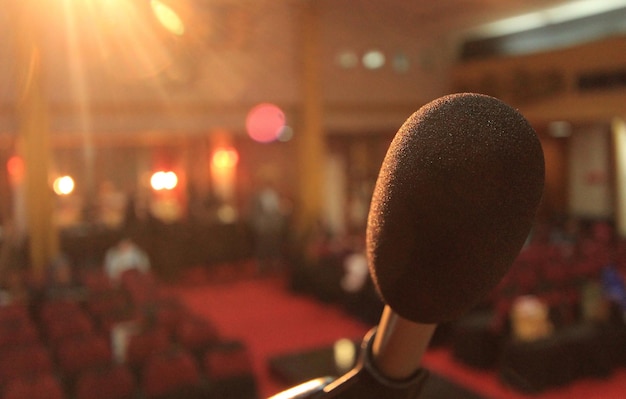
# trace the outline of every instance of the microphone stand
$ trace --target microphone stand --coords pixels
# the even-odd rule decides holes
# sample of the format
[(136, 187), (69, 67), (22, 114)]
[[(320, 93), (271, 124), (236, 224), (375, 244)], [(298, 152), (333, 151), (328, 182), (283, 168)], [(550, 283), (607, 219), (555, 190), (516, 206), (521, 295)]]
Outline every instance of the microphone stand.
[(421, 359), (436, 328), (436, 324), (423, 324), (410, 321), (396, 314), (389, 306), (385, 306), (379, 325), (367, 333), (361, 345), (361, 353), (358, 362), (354, 368), (339, 378), (333, 379), (328, 377), (311, 380), (273, 396), (268, 399), (362, 399), (366, 398), (403, 399), (418, 399), (428, 375), (427, 371), (420, 367)]

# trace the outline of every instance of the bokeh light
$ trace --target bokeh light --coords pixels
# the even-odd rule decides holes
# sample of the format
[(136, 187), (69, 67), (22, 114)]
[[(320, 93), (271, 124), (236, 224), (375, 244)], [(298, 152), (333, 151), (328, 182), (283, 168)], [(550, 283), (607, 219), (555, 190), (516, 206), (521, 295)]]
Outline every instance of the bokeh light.
[(153, 174), (150, 181), (152, 189), (159, 191), (162, 190), (172, 190), (177, 186), (178, 182), (178, 178), (176, 174), (172, 171), (158, 171)]
[(7, 170), (10, 180), (15, 183), (19, 182), (23, 179), (25, 172), (25, 167), (23, 159), (16, 155), (10, 158), (7, 162)]
[(159, 0), (151, 0), (150, 4), (153, 12), (159, 22), (165, 29), (174, 34), (180, 36), (184, 34), (185, 30), (185, 26), (182, 20), (178, 14), (170, 7)]
[(281, 130), (277, 138), (278, 141), (282, 142), (286, 142), (290, 141), (293, 137), (294, 133), (292, 128), (289, 126), (284, 126)]
[(375, 49), (373, 49), (368, 51), (363, 55), (362, 60), (364, 66), (368, 69), (373, 70), (382, 68), (385, 64), (386, 58), (382, 51)]
[(354, 364), (357, 353), (355, 345), (353, 341), (349, 339), (344, 338), (338, 340), (334, 343), (333, 348), (335, 364), (338, 370), (346, 371), (350, 369)]
[(74, 190), (75, 186), (75, 182), (71, 176), (66, 175), (56, 178), (53, 183), (53, 189), (56, 194), (60, 196), (70, 195)]
[(212, 159), (212, 163), (216, 168), (223, 169), (227, 169), (235, 167), (238, 164), (239, 156), (236, 150), (232, 148), (218, 148), (213, 154)]
[(276, 141), (285, 127), (286, 119), (285, 115), (281, 108), (271, 103), (262, 103), (252, 108), (247, 115), (246, 124), (246, 129), (249, 137), (258, 142), (267, 143)]

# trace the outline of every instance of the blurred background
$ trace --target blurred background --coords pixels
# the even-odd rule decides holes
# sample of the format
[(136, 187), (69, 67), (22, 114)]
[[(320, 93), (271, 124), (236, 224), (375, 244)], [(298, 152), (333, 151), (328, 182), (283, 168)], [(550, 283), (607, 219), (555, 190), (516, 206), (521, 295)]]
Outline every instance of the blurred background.
[[(373, 184), (388, 142), (404, 119), (423, 104), (442, 95), (463, 90), (495, 95), (521, 110), (539, 132), (546, 152), (547, 188), (540, 215), (543, 220), (564, 216), (620, 220), (621, 190), (620, 173), (624, 74), (622, 60), (623, 5), (618, 1), (526, 1), (520, 2), (454, 1), (435, 4), (397, 2), (299, 1), (263, 2), (194, 0), (160, 1), (101, 0), (60, 1), (6, 2), (3, 13), (0, 100), (0, 156), (6, 168), (0, 183), (0, 215), (22, 234), (51, 237), (47, 230), (67, 230), (98, 225), (117, 229), (127, 217), (152, 217), (170, 224), (199, 220), (228, 224), (248, 219), (254, 193), (270, 181), (300, 230), (320, 223), (333, 235), (362, 231)], [(158, 186), (165, 176), (171, 176), (171, 186)], [(28, 219), (40, 207), (37, 223)]]
[[(528, 246), (543, 248), (520, 260), (531, 281), (511, 277), (485, 307), (502, 316), (492, 326), (508, 319), (515, 297), (551, 293), (557, 304), (579, 304), (584, 282), (600, 282), (607, 265), (614, 266), (623, 285), (623, 242), (626, 227), (626, 0), (451, 0), (447, 1), (295, 0), (4, 0), (0, 1), (0, 213), (2, 248), (0, 271), (9, 299), (15, 270), (39, 294), (60, 258), (69, 263), (78, 281), (91, 272), (102, 271), (107, 252), (128, 237), (144, 252), (157, 279), (167, 284), (237, 276), (282, 276), (290, 290), (312, 293), (324, 302), (340, 302), (366, 324), (375, 323), (380, 305), (373, 292), (355, 302), (353, 294), (367, 285), (367, 275), (361, 255), (370, 198), (382, 159), (395, 132), (409, 115), (431, 100), (454, 92), (477, 92), (494, 96), (521, 110), (539, 134), (546, 158), (546, 190)], [(570, 292), (546, 276), (546, 263), (566, 265)], [(610, 301), (619, 315), (624, 295)], [(551, 312), (564, 326), (570, 314)]]

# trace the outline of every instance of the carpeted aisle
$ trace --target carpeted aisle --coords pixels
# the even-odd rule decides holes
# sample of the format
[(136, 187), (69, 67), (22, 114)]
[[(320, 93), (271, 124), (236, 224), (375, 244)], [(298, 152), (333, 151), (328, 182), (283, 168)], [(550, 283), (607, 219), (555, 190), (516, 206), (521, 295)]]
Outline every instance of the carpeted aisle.
[[(347, 338), (359, 341), (371, 327), (354, 319), (335, 306), (321, 303), (307, 296), (294, 295), (285, 288), (285, 282), (279, 278), (235, 280), (228, 283), (200, 283), (180, 285), (171, 288), (182, 300), (192, 312), (202, 315), (215, 322), (223, 337), (242, 339), (246, 342), (252, 354), (261, 397), (267, 397), (286, 388), (285, 384), (273, 378), (269, 371), (268, 363), (271, 358), (281, 355), (331, 346), (338, 339)], [(428, 351), (422, 363), (434, 373), (449, 379), (487, 399), (626, 399), (626, 369), (621, 369), (612, 374), (610, 379), (586, 379), (567, 386), (534, 395), (526, 395), (515, 391), (501, 383), (494, 372), (473, 369), (456, 362), (447, 350), (438, 348)]]
[(337, 339), (346, 338), (359, 339), (371, 328), (351, 318), (335, 307), (318, 303), (305, 296), (295, 296), (285, 290), (283, 280), (275, 278), (269, 279), (240, 281), (224, 284), (212, 284), (190, 287), (175, 287), (174, 292), (179, 295), (192, 312), (205, 316), (214, 321), (223, 337), (240, 338), (246, 342), (253, 356), (254, 366), (257, 373), (260, 393), (263, 398), (287, 388), (270, 375), (267, 364), (270, 357), (280, 354), (332, 345)]

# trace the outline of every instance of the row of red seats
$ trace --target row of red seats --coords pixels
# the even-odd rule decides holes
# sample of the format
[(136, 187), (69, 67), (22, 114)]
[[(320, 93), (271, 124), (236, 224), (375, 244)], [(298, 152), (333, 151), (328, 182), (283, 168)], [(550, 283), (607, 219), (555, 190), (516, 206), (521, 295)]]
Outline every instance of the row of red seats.
[[(0, 307), (0, 394), (2, 399), (32, 398), (115, 399), (143, 398), (147, 399), (188, 398), (256, 397), (256, 384), (247, 347), (239, 341), (226, 340), (219, 336), (212, 323), (190, 313), (173, 298), (165, 296), (152, 276), (131, 274), (122, 280), (119, 287), (111, 286), (99, 273), (90, 273), (82, 278), (88, 293), (82, 301), (61, 300), (45, 301), (34, 310), (23, 304)], [(132, 328), (125, 345), (124, 362), (116, 361), (117, 343), (111, 339), (113, 332), (121, 324), (128, 323)]]
[(513, 303), (517, 297), (525, 295), (535, 295), (545, 302), (559, 322), (566, 325), (576, 323), (579, 317), (583, 291), (586, 285), (591, 282), (598, 282), (603, 268), (610, 264), (621, 266), (626, 264), (626, 252), (621, 252), (612, 247), (596, 242), (584, 242), (575, 247), (552, 244), (535, 243), (524, 248), (514, 262), (510, 270), (499, 285), (492, 293), (490, 300), (494, 308), (496, 316), (494, 323), (499, 327), (507, 319)]
[[(174, 350), (153, 355), (146, 363), (138, 380), (128, 365), (103, 362), (100, 366), (86, 365), (72, 385), (72, 397), (76, 399), (125, 399), (142, 398), (151, 399), (182, 398), (195, 399), (236, 397), (241, 398), (256, 398), (256, 391), (249, 389), (255, 385), (246, 363), (245, 352), (234, 348), (224, 348), (207, 354), (200, 368), (190, 352), (183, 350)], [(10, 360), (15, 360), (15, 356), (8, 356), (1, 361), (0, 369), (6, 379), (3, 383), (3, 399), (24, 399), (29, 398), (47, 399), (64, 399), (68, 397), (66, 387), (55, 371), (50, 358), (44, 348), (34, 346), (14, 351), (22, 360), (9, 366)], [(224, 367), (225, 360), (231, 366)]]

